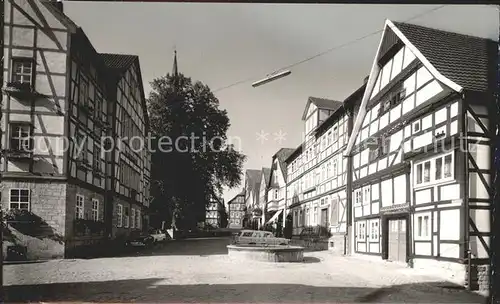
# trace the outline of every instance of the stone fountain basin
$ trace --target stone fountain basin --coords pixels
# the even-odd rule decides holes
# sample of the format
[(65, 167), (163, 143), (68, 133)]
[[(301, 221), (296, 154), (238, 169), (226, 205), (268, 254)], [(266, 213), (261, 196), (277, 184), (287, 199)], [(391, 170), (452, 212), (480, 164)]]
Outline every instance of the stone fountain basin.
[(281, 245), (257, 246), (259, 245), (228, 245), (228, 255), (232, 258), (240, 260), (248, 260), (268, 262), (303, 262), (304, 256), (303, 257), (304, 248), (299, 246)]

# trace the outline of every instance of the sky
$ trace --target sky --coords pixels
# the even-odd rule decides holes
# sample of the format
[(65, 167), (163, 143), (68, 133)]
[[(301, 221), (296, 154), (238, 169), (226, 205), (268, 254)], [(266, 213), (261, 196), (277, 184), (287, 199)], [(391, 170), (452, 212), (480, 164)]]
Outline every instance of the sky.
[[(146, 96), (150, 93), (150, 81), (171, 72), (174, 48), (177, 52), (179, 71), (194, 80), (200, 80), (211, 88), (220, 102), (220, 107), (227, 110), (231, 125), (228, 134), (229, 138), (247, 157), (244, 169), (260, 169), (271, 165), (272, 156), (282, 147), (294, 148), (301, 144), (303, 128), (301, 118), (308, 96), (327, 98), (341, 101), (361, 86), (370, 69), (381, 36), (381, 32), (359, 39), (383, 29), (385, 19), (411, 23), (434, 28), (498, 40), (499, 12), (493, 5), (379, 5), (357, 4), (272, 4), (172, 3), (84, 2), (64, 1), (64, 12), (77, 24), (82, 27), (98, 52), (133, 54), (139, 55)], [(332, 48), (335, 50), (290, 68), (292, 75), (253, 89), (251, 83), (292, 64), (302, 61)], [(226, 191), (224, 197), (226, 202), (242, 190), (242, 186)], [(248, 81), (221, 90), (217, 90), (244, 80)]]

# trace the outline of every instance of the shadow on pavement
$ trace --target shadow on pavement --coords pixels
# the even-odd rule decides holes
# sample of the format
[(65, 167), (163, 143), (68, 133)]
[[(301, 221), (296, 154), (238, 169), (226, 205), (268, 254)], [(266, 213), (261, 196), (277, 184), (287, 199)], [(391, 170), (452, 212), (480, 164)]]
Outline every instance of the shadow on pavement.
[(388, 288), (338, 287), (322, 287), (294, 284), (222, 284), (172, 285), (169, 279), (144, 279), (136, 280), (105, 281), (82, 283), (59, 283), (39, 285), (28, 285), (4, 286), (5, 303), (44, 301), (86, 301), (105, 302), (174, 303), (267, 303), (277, 302), (288, 303), (367, 303), (371, 302), (396, 303), (406, 302), (417, 303), (482, 303), (486, 300), (479, 295), (462, 290), (451, 290), (433, 286), (437, 283), (421, 284), (398, 285)]
[(88, 257), (84, 259), (105, 258), (125, 257), (148, 256), (170, 256), (175, 255), (179, 256), (186, 255), (199, 256), (220, 255), (224, 255), (228, 253), (227, 247), (225, 247), (231, 243), (231, 237), (216, 237), (212, 238), (199, 238), (175, 240), (165, 242), (156, 244), (149, 248), (133, 247), (125, 248), (118, 253), (115, 253), (111, 255), (103, 256)]

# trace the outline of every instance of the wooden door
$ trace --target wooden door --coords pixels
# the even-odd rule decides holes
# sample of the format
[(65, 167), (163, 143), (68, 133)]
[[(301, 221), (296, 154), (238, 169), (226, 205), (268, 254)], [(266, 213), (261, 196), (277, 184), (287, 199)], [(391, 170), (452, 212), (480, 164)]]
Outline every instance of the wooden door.
[(406, 219), (396, 219), (394, 220), (389, 220), (388, 227), (389, 225), (388, 234), (388, 260), (402, 262), (406, 262)]
[(328, 208), (326, 208), (321, 210), (321, 226), (325, 227), (327, 226), (328, 218)]

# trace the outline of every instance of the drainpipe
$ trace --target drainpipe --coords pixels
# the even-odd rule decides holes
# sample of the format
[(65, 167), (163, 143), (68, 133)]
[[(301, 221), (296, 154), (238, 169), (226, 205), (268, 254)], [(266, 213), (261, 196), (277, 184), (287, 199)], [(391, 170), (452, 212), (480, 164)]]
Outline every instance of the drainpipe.
[[(344, 254), (349, 255), (353, 253), (353, 227), (352, 229), (353, 221), (352, 198), (352, 156), (346, 155), (347, 159), (347, 167), (346, 190), (346, 231), (344, 239)], [(353, 123), (354, 115), (353, 110), (347, 109), (346, 110), (348, 113), (348, 134), (350, 138), (353, 128)]]

